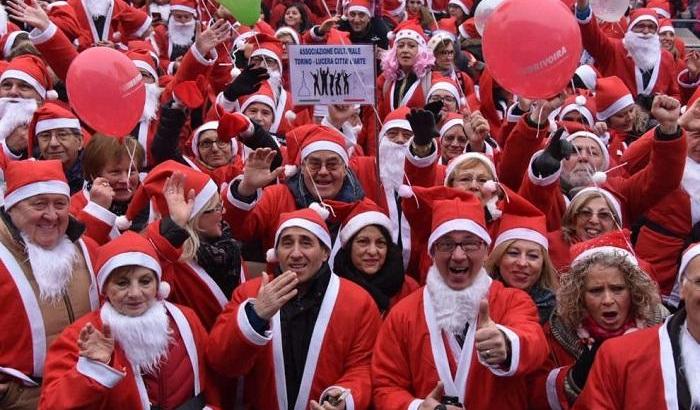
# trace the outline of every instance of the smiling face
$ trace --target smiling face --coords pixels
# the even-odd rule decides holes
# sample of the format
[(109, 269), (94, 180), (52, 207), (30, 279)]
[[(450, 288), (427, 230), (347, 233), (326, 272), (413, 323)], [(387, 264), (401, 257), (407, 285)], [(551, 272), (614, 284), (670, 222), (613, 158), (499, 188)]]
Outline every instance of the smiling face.
[(346, 168), (342, 158), (337, 153), (330, 151), (324, 150), (310, 153), (303, 161), (302, 172), (305, 186), (308, 191), (314, 194), (318, 192), (318, 196), (323, 199), (333, 199), (340, 191), (343, 185), (346, 173)]
[(348, 14), (348, 21), (350, 25), (352, 32), (357, 33), (363, 33), (369, 26), (370, 20), (370, 16), (366, 13), (359, 11), (350, 11)]
[(327, 248), (321, 244), (317, 237), (308, 230), (298, 227), (290, 227), (283, 230), (280, 236), (276, 249), (276, 253), (282, 272), (289, 270), (295, 272), (300, 283), (308, 282), (319, 270), (324, 262), (328, 261), (329, 253)]
[(614, 214), (606, 201), (601, 197), (595, 194), (576, 211), (574, 218), (576, 236), (583, 241), (591, 239), (599, 236), (614, 229), (615, 225)]
[(630, 291), (626, 283), (622, 273), (617, 267), (607, 267), (599, 265), (592, 265), (588, 271), (585, 280), (584, 305), (589, 316), (600, 326), (609, 331), (614, 331), (620, 329), (628, 320), (631, 308), (631, 300)]
[(572, 140), (575, 150), (569, 158), (562, 161), (561, 178), (573, 187), (577, 187), (590, 185), (591, 181), (591, 175), (598, 170), (603, 171), (604, 157), (600, 147), (593, 139), (586, 137), (579, 137)]
[(300, 27), (302, 20), (301, 12), (299, 10), (296, 6), (291, 6), (286, 9), (284, 16), (284, 25), (294, 28), (298, 30)]
[(105, 285), (104, 294), (116, 311), (126, 316), (136, 317), (141, 315), (146, 312), (156, 299), (157, 293), (158, 283), (156, 275), (152, 270), (141, 266), (126, 266), (115, 270), (109, 276)]
[(487, 181), (495, 179), (494, 178), (489, 168), (480, 161), (475, 159), (476, 160), (467, 160), (463, 166), (461, 165), (453, 172), (453, 176), (448, 181), (448, 186), (455, 188), (455, 189), (472, 193), (480, 199), (483, 199), (482, 188)]
[(501, 258), (499, 265), (499, 271), (502, 278), (508, 286), (528, 291), (538, 281), (541, 275), (544, 262), (544, 256), (542, 247), (538, 244), (534, 242), (526, 240), (517, 240), (508, 246)]
[(231, 142), (223, 141), (219, 141), (217, 130), (208, 130), (201, 133), (197, 146), (201, 160), (208, 166), (211, 168), (217, 168), (230, 163), (232, 156)]
[(135, 190), (139, 183), (139, 173), (135, 161), (132, 162), (126, 154), (115, 158), (111, 158), (105, 165), (98, 176), (106, 178), (114, 192), (113, 201), (125, 202), (130, 200)]
[(387, 240), (380, 230), (375, 225), (370, 225), (360, 230), (354, 237), (351, 243), (351, 263), (361, 272), (370, 275), (377, 273), (383, 266), (386, 260), (389, 244)]
[(447, 130), (444, 135), (440, 139), (440, 144), (442, 157), (447, 162), (464, 153), (468, 142), (468, 138), (462, 125), (455, 125)]
[(67, 169), (74, 164), (78, 157), (83, 142), (82, 135), (79, 130), (67, 128), (59, 128), (42, 132), (36, 135), (38, 145), (41, 159), (49, 160), (53, 159), (62, 161), (64, 169)]
[(255, 122), (262, 127), (265, 131), (269, 131), (273, 123), (274, 119), (274, 112), (272, 108), (265, 104), (256, 102), (251, 104), (244, 110), (243, 114), (247, 116), (251, 120)]
[[(437, 239), (431, 250), (434, 264), (444, 281), (451, 289), (458, 290), (464, 289), (470, 286), (483, 266), (488, 250), (484, 241), (476, 235), (466, 231), (452, 231)], [(450, 247), (454, 247), (450, 252)]]
[(69, 220), (69, 199), (67, 196), (58, 194), (40, 194), (31, 197), (19, 202), (13, 206), (8, 211), (12, 222), (21, 232), (28, 236), (31, 242), (45, 249), (53, 249), (58, 243), (61, 237), (65, 234)]

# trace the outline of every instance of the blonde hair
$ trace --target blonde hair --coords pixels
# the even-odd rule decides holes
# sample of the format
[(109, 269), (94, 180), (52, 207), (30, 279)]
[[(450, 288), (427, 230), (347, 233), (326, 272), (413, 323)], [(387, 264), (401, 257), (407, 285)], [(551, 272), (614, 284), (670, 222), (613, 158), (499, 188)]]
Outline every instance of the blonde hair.
[[(542, 254), (543, 262), (540, 275), (535, 285), (543, 289), (555, 290), (558, 286), (557, 280), (558, 274), (552, 262), (547, 249), (538, 244), (538, 246)], [(510, 246), (519, 239), (511, 239), (500, 244), (493, 249), (484, 265), (487, 272), (495, 279), (502, 280), (499, 266), (503, 256)]]
[(625, 255), (616, 253), (598, 252), (574, 264), (568, 272), (562, 275), (560, 286), (557, 292), (557, 313), (565, 325), (572, 329), (576, 329), (587, 314), (584, 300), (586, 279), (588, 272), (595, 266), (606, 268), (617, 268), (622, 274), (626, 285), (630, 292), (631, 305), (629, 314), (635, 319), (642, 320), (649, 323), (653, 320), (657, 306), (660, 302), (658, 285), (640, 268), (629, 261)]
[(571, 244), (573, 239), (576, 235), (575, 219), (580, 209), (587, 205), (590, 200), (597, 198), (602, 198), (605, 202), (617, 224), (617, 225), (621, 225), (621, 221), (616, 213), (615, 208), (605, 195), (596, 191), (588, 191), (575, 197), (567, 207), (562, 218), (561, 230), (564, 238), (567, 243)]
[(470, 169), (478, 165), (483, 166), (487, 171), (491, 179), (496, 179), (496, 176), (492, 174), (491, 168), (483, 161), (477, 158), (469, 158), (459, 163), (452, 171), (450, 175), (449, 174), (445, 185), (448, 187), (453, 187), (454, 181), (455, 176), (462, 171)]
[(179, 261), (189, 261), (195, 259), (200, 245), (200, 239), (197, 230), (201, 216), (208, 210), (215, 207), (218, 203), (219, 199), (217, 195), (213, 195), (205, 204), (199, 212), (187, 222), (184, 228), (189, 233), (189, 238), (184, 243), (182, 247), (183, 251)]

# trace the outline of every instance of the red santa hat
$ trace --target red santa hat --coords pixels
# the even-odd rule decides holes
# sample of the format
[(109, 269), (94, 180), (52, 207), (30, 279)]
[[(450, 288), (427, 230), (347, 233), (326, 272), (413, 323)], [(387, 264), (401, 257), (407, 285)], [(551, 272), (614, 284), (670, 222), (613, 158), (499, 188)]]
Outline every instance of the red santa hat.
[(415, 195), (424, 202), (429, 205), (425, 211), (431, 214), (431, 232), (428, 239), (428, 250), (441, 237), (453, 231), (466, 231), (475, 235), (483, 240), (487, 245), (491, 245), (491, 238), (486, 229), (484, 210), (480, 200), (471, 193), (460, 191), (445, 187), (435, 187), (420, 191), (413, 188)]
[(475, 152), (468, 152), (458, 156), (454, 158), (448, 163), (445, 174), (444, 184), (446, 185), (451, 176), (460, 165), (465, 162), (474, 159), (479, 161), (493, 174), (494, 180), (498, 180), (495, 166), (492, 160), (487, 156), (481, 153)]
[(340, 222), (341, 226), (338, 237), (341, 242), (341, 246), (345, 247), (354, 235), (367, 226), (372, 225), (377, 225), (383, 227), (391, 233), (392, 227), (391, 221), (384, 211), (374, 202), (367, 198), (362, 199), (362, 200), (350, 203), (331, 200), (324, 201), (326, 205), (331, 206), (334, 214), (334, 219)]
[(638, 261), (633, 251), (630, 246), (629, 232), (620, 230), (612, 230), (601, 235), (595, 238), (572, 245), (571, 250), (572, 261), (571, 266), (585, 259), (599, 253), (607, 253), (623, 255), (628, 261), (635, 265), (639, 265)]
[(0, 47), (2, 50), (4, 60), (5, 59), (9, 59), (10, 54), (13, 48), (18, 36), (25, 35), (28, 39), (29, 33), (19, 30), (17, 31), (13, 31), (5, 34), (0, 37)]
[(413, 19), (409, 19), (397, 25), (393, 32), (390, 32), (387, 36), (389, 39), (394, 41), (394, 44), (400, 40), (405, 39), (410, 39), (422, 46), (426, 46), (426, 37), (423, 29), (419, 22)]
[(383, 2), (384, 10), (391, 16), (399, 16), (405, 11), (406, 5), (406, 0), (387, 0)]
[(683, 277), (688, 266), (692, 260), (696, 257), (700, 255), (700, 243), (696, 243), (687, 248), (687, 250), (683, 253), (679, 267), (678, 273), (678, 277), (681, 278)]
[[(210, 121), (203, 124), (193, 131), (192, 136), (190, 139), (190, 147), (193, 154), (197, 159), (201, 159), (198, 146), (200, 139), (201, 135), (206, 131), (217, 131), (219, 126), (219, 121)], [(233, 156), (237, 155), (237, 150), (238, 146), (234, 137), (230, 141)]]
[(28, 128), (28, 144), (27, 149), (28, 153), (32, 154), (36, 143), (36, 135), (43, 132), (63, 128), (75, 129), (79, 134), (81, 131), (81, 125), (77, 117), (69, 110), (65, 108), (61, 104), (52, 102), (46, 102), (35, 111)]
[(57, 99), (58, 95), (52, 88), (53, 84), (52, 80), (49, 74), (47, 66), (43, 60), (33, 55), (21, 55), (13, 59), (0, 77), (0, 82), (9, 78), (21, 80), (27, 83), (39, 94), (42, 99)]
[(666, 18), (660, 20), (660, 23), (658, 31), (659, 34), (666, 32), (671, 32), (675, 34), (675, 30), (670, 19)]
[(498, 233), (493, 245), (494, 248), (507, 241), (514, 240), (527, 240), (538, 244), (547, 250), (548, 246), (546, 218), (542, 212), (518, 194), (510, 193), (504, 207), (500, 221)]
[(253, 50), (250, 56), (250, 58), (258, 56), (271, 58), (277, 61), (281, 73), (283, 70), (283, 45), (274, 35), (258, 33), (247, 39), (247, 43), (253, 45)]
[(623, 219), (621, 203), (613, 193), (605, 189), (597, 187), (587, 187), (582, 189), (573, 196), (572, 202), (576, 200), (576, 198), (586, 195), (586, 196), (593, 192), (603, 197), (610, 205), (618, 221), (622, 221)]
[(448, 8), (450, 4), (451, 5), (454, 5), (460, 8), (464, 13), (464, 14), (468, 16), (473, 6), (473, 1), (471, 0), (449, 0), (448, 3)]
[(273, 114), (273, 119), (275, 114), (276, 100), (275, 94), (267, 81), (264, 81), (259, 89), (256, 93), (243, 96), (238, 99), (240, 107), (240, 112), (242, 113), (252, 104), (256, 103), (260, 103), (266, 105), (271, 109)]
[(650, 21), (657, 25), (658, 28), (659, 23), (657, 17), (657, 13), (654, 9), (648, 8), (640, 8), (634, 10), (630, 13), (628, 31), (632, 29), (636, 24), (642, 21)]
[(568, 113), (577, 112), (587, 121), (587, 125), (591, 127), (595, 124), (597, 111), (596, 113), (595, 101), (593, 97), (588, 97), (581, 95), (576, 96), (570, 96), (565, 100), (561, 109), (558, 115), (559, 119), (563, 119)]
[(634, 100), (629, 90), (622, 80), (616, 76), (600, 78), (597, 81), (595, 100), (597, 111), (596, 117), (599, 121), (604, 121), (628, 106), (634, 104)]
[[(317, 203), (313, 203), (307, 208), (301, 209), (290, 212), (282, 213), (279, 218), (274, 240), (274, 244), (275, 248), (284, 230), (288, 228), (295, 227), (301, 228), (306, 230), (313, 234), (328, 250), (332, 250), (332, 244), (329, 230), (325, 222), (328, 215), (328, 211)], [(266, 258), (269, 263), (277, 262), (276, 254), (274, 249), (268, 249)]]
[(196, 19), (197, 15), (198, 17), (197, 6), (195, 2), (191, 0), (170, 0), (170, 11), (177, 10), (185, 12), (192, 14)]
[(347, 4), (347, 8), (346, 10), (348, 14), (352, 11), (366, 14), (372, 17), (373, 15), (373, 7), (369, 0), (350, 0)]
[(322, 151), (330, 151), (336, 153), (346, 165), (349, 163), (349, 157), (345, 147), (345, 137), (336, 130), (331, 128), (314, 124), (307, 124), (293, 129), (288, 132), (286, 136), (287, 146), (287, 157), (290, 164), (285, 166), (285, 175), (291, 176), (297, 173), (299, 167), (305, 158), (313, 152)]
[(646, 6), (648, 8), (654, 11), (659, 18), (671, 19), (671, 9), (668, 0), (648, 0)]
[(457, 27), (456, 19), (453, 17), (439, 19), (437, 23), (438, 27), (437, 30), (434, 31), (428, 43), (428, 47), (434, 52), (438, 45), (445, 41), (450, 41), (455, 42), (458, 34)]
[(577, 76), (585, 86), (587, 89), (592, 91), (596, 89), (597, 80), (600, 76), (598, 70), (592, 66), (587, 64), (583, 64), (575, 70), (575, 76)]
[(461, 113), (449, 112), (443, 119), (443, 124), (439, 130), (440, 139), (445, 135), (448, 130), (455, 126), (459, 126), (464, 127), (464, 119)]
[(301, 44), (301, 41), (299, 33), (294, 29), (288, 26), (281, 26), (275, 33), (275, 38), (279, 38), (279, 36), (284, 35), (288, 35), (293, 39), (294, 43), (294, 44), (298, 45)]
[(144, 49), (131, 49), (125, 54), (130, 58), (134, 64), (138, 69), (143, 69), (151, 75), (156, 82), (159, 78), (157, 71), (157, 67), (152, 55), (148, 50)]
[(607, 170), (610, 164), (610, 158), (606, 144), (602, 141), (600, 137), (593, 133), (588, 131), (576, 131), (566, 137), (567, 141), (573, 143), (576, 139), (581, 138), (587, 138), (591, 140), (597, 144), (601, 152), (603, 158), (603, 162), (601, 171)]
[(42, 194), (55, 194), (64, 195), (70, 199), (70, 190), (63, 169), (61, 162), (58, 160), (44, 160), (40, 161), (30, 160), (23, 160), (21, 161), (12, 161), (8, 162), (5, 172), (6, 190), (4, 198), (4, 206), (7, 211), (19, 202), (31, 197)]
[(393, 128), (398, 128), (413, 132), (410, 124), (406, 117), (410, 112), (410, 108), (406, 106), (401, 106), (395, 110), (391, 111), (385, 118), (381, 129), (378, 135), (378, 140), (381, 141), (388, 131)]
[(428, 91), (426, 98), (426, 104), (430, 97), (437, 91), (445, 91), (454, 97), (457, 103), (458, 108), (464, 106), (466, 102), (461, 94), (460, 95), (459, 87), (455, 81), (448, 77), (437, 75), (434, 73), (431, 79), (431, 86)]
[(164, 188), (167, 178), (171, 176), (177, 171), (185, 175), (184, 188), (185, 195), (193, 188), (195, 192), (194, 204), (190, 218), (194, 218), (204, 207), (213, 196), (218, 195), (218, 188), (209, 176), (201, 172), (172, 160), (168, 160), (153, 168), (143, 182), (137, 189), (130, 202), (125, 215), (118, 217), (115, 223), (118, 229), (123, 230), (128, 229), (136, 216), (147, 206), (152, 203), (156, 212), (163, 217), (168, 216), (169, 212), (164, 193)]
[(105, 285), (112, 272), (121, 267), (130, 266), (140, 266), (151, 270), (154, 272), (159, 283), (158, 294), (161, 299), (167, 298), (170, 290), (169, 283), (161, 281), (162, 275), (162, 270), (156, 250), (147, 238), (142, 235), (131, 231), (128, 231), (118, 237), (108, 242), (99, 248), (96, 263), (98, 289), (104, 294)]

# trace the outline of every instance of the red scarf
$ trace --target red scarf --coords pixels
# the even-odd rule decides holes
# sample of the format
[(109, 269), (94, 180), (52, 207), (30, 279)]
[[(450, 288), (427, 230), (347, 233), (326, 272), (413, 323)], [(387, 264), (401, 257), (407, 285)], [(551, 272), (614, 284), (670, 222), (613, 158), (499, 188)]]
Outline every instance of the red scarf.
[(598, 342), (604, 341), (610, 338), (622, 335), (632, 328), (636, 327), (635, 319), (631, 318), (619, 328), (616, 330), (608, 330), (602, 327), (588, 316), (583, 319), (582, 327), (587, 330), (593, 339)]

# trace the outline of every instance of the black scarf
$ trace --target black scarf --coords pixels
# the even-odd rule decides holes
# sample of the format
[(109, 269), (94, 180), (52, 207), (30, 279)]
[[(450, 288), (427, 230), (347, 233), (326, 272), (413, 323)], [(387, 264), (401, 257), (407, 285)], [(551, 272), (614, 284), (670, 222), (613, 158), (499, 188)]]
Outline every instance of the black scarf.
[(535, 302), (538, 312), (540, 322), (541, 326), (548, 322), (556, 305), (556, 299), (555, 295), (551, 290), (537, 286), (533, 286), (528, 292), (532, 300)]
[(351, 253), (350, 248), (352, 241), (351, 239), (346, 247), (339, 250), (334, 259), (334, 273), (359, 285), (371, 295), (381, 312), (386, 312), (390, 304), (390, 299), (400, 291), (404, 282), (403, 258), (401, 248), (390, 242), (385, 262), (379, 271), (374, 274), (370, 275), (360, 271), (353, 264), (351, 260)]
[[(363, 199), (365, 195), (363, 189), (354, 173), (348, 167), (341, 189), (336, 196), (332, 199), (337, 201), (346, 202), (354, 202)], [(303, 178), (300, 172), (287, 179), (286, 183), (294, 197), (297, 209), (302, 209), (307, 208), (311, 203), (318, 202), (317, 197), (306, 189)]]
[(212, 239), (200, 238), (200, 244), (196, 256), (197, 263), (205, 270), (221, 289), (228, 299), (231, 297), (233, 290), (237, 287), (240, 282), (241, 250), (239, 242), (232, 238), (230, 229), (227, 223), (222, 222), (222, 236), (218, 238)]

